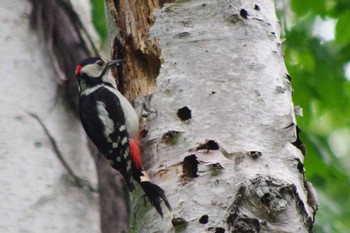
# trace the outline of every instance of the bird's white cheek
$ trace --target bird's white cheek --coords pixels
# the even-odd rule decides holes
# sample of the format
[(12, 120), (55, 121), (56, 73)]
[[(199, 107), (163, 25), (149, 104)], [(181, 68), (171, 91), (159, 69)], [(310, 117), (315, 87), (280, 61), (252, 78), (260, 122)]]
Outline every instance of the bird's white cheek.
[(88, 77), (93, 78), (99, 78), (101, 75), (103, 71), (103, 68), (95, 65), (95, 64), (91, 65), (88, 65), (84, 67), (81, 71), (81, 73), (83, 73), (87, 75)]

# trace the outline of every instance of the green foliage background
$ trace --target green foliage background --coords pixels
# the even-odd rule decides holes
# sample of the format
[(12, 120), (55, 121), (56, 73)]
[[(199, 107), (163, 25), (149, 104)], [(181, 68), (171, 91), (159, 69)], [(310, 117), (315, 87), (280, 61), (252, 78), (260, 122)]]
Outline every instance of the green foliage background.
[[(350, 84), (345, 75), (345, 66), (350, 60), (350, 0), (291, 0), (288, 10), (286, 5), (287, 1), (284, 1), (284, 6), (281, 10), (281, 21), (284, 26), (284, 32), (286, 51), (286, 62), (288, 70), (292, 78), (292, 85), (295, 92), (293, 99), (295, 105), (300, 105), (303, 109), (304, 117), (298, 119), (298, 124), (303, 131), (302, 140), (307, 146), (307, 155), (305, 161), (306, 175), (308, 180), (312, 182), (316, 189), (318, 198), (320, 202), (320, 208), (316, 216), (315, 232), (322, 233), (338, 233), (350, 232), (350, 175), (349, 171), (350, 129)], [(316, 18), (324, 20), (336, 19), (335, 34), (335, 39), (325, 41), (314, 33)], [(291, 7), (292, 17), (285, 17)]]
[[(295, 105), (300, 105), (303, 109), (304, 117), (298, 119), (298, 124), (303, 131), (302, 140), (307, 146), (307, 155), (305, 161), (306, 175), (308, 180), (312, 182), (316, 189), (320, 205), (316, 218), (315, 233), (339, 233), (350, 232), (350, 164), (349, 160), (350, 146), (350, 82), (346, 79), (344, 69), (346, 63), (350, 62), (350, 0), (278, 0), (277, 3), (282, 6), (279, 12), (284, 31), (286, 54), (286, 62), (288, 70), (292, 78), (292, 84), (295, 92), (293, 99)], [(314, 35), (315, 22), (318, 17), (322, 19), (336, 19), (335, 40), (325, 41)], [(93, 6), (92, 11), (94, 24), (103, 41), (106, 41), (107, 31), (104, 16), (104, 5), (102, 0), (91, 0)], [(336, 154), (340, 146), (342, 154)]]
[(106, 41), (107, 37), (107, 26), (105, 21), (104, 8), (104, 0), (90, 0), (92, 7), (92, 18), (94, 26), (101, 38), (102, 44)]

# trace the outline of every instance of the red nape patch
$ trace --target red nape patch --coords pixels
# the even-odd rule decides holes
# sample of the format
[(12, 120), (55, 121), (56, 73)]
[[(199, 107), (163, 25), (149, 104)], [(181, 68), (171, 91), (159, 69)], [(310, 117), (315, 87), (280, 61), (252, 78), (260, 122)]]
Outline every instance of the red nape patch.
[(84, 66), (78, 65), (76, 66), (75, 75), (78, 77), (80, 73), (80, 72), (83, 67)]
[(138, 168), (142, 169), (141, 152), (139, 144), (139, 141), (134, 139), (129, 139), (129, 143), (131, 158), (134, 165)]

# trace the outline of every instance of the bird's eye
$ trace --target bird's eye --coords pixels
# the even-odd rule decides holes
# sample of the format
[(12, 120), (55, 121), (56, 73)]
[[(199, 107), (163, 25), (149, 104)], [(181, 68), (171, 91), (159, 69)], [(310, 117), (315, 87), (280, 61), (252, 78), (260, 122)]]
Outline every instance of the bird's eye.
[(99, 65), (99, 66), (103, 66), (104, 64), (104, 62), (100, 60), (95, 63)]

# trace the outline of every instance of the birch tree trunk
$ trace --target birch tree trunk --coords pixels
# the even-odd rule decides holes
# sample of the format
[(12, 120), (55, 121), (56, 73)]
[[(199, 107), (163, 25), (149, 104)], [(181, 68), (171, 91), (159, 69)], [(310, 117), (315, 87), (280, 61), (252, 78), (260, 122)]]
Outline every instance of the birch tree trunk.
[[(305, 180), (303, 163), (305, 150), (299, 138), (291, 95), (292, 89), (283, 59), (283, 49), (280, 38), (280, 26), (276, 17), (273, 1), (242, 1), (234, 0), (212, 1), (197, 0), (168, 3), (160, 2), (160, 10), (157, 1), (119, 1), (116, 6), (113, 1), (107, 0), (109, 25), (117, 24), (117, 33), (112, 34), (114, 45), (114, 57), (127, 59), (127, 69), (118, 73), (118, 80), (124, 80), (123, 89), (128, 96), (145, 95), (154, 89), (149, 106), (158, 112), (148, 114), (146, 126), (148, 133), (143, 141), (143, 160), (153, 180), (164, 189), (173, 208), (173, 212), (160, 219), (152, 208), (144, 208), (144, 201), (140, 193), (133, 195), (131, 226), (134, 232), (296, 232), (311, 232), (318, 206), (313, 186)], [(155, 10), (155, 18), (151, 13)]]
[[(46, 127), (64, 157), (78, 176), (89, 181), (95, 188), (97, 183), (95, 166), (89, 154), (86, 137), (78, 120), (62, 99), (58, 99), (58, 75), (53, 68), (53, 64), (50, 59), (51, 55), (46, 49), (42, 40), (40, 40), (36, 32), (30, 29), (30, 17), (32, 6), (30, 2), (25, 0), (18, 1), (2, 0), (0, 10), (0, 17), (2, 24), (0, 38), (0, 69), (2, 74), (0, 87), (1, 103), (0, 165), (0, 232), (31, 232), (35, 233), (42, 232), (58, 233), (69, 232), (80, 232), (93, 233), (100, 232), (98, 196), (94, 193), (77, 187), (69, 177), (67, 171), (60, 162), (50, 139), (38, 120)], [(38, 118), (34, 118), (28, 112), (35, 114)]]

